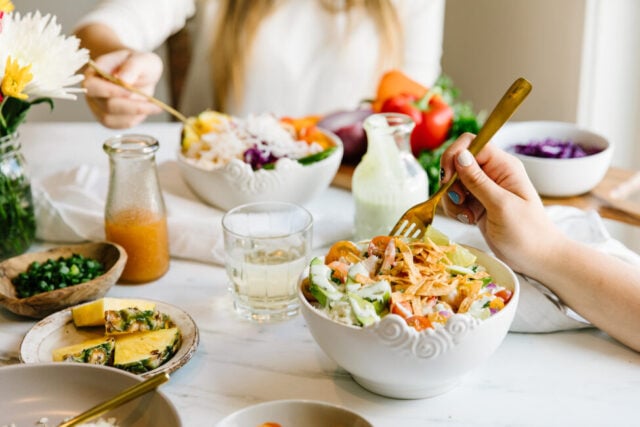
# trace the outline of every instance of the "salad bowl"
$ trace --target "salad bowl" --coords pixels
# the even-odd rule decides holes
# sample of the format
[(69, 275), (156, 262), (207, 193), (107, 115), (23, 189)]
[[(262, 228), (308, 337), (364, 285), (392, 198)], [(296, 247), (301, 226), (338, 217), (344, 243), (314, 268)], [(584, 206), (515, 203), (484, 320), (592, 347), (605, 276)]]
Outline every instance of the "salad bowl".
[(519, 296), (519, 283), (513, 271), (498, 259), (487, 253), (470, 247), (465, 247), (477, 257), (478, 264), (484, 266), (495, 282), (512, 292), (511, 300), (498, 312), (485, 320), (462, 314), (455, 314), (442, 326), (417, 331), (397, 314), (388, 314), (369, 326), (352, 326), (332, 319), (310, 302), (302, 285), (298, 291), (301, 302), (301, 311), (312, 336), (323, 351), (340, 366), (351, 374), (354, 380), (367, 390), (383, 396), (400, 399), (414, 399), (431, 397), (447, 392), (461, 382), (466, 375), (487, 362), (503, 341), (514, 318)]
[[(344, 150), (341, 139), (329, 131), (315, 127), (314, 132), (318, 132), (333, 148), (327, 151), (328, 155), (312, 156), (300, 159), (281, 157), (266, 166), (251, 164), (244, 159), (235, 157), (221, 164), (214, 164), (196, 158), (199, 154), (189, 154), (189, 150), (185, 150), (184, 139), (183, 144), (177, 155), (178, 164), (185, 181), (198, 197), (208, 204), (226, 211), (243, 204), (262, 201), (279, 201), (305, 205), (328, 187), (332, 181), (340, 165)], [(252, 135), (250, 137), (265, 140), (272, 136), (272, 129), (264, 130), (266, 126), (262, 123), (255, 132), (264, 131), (266, 136)], [(226, 143), (229, 138), (221, 138), (215, 144)]]

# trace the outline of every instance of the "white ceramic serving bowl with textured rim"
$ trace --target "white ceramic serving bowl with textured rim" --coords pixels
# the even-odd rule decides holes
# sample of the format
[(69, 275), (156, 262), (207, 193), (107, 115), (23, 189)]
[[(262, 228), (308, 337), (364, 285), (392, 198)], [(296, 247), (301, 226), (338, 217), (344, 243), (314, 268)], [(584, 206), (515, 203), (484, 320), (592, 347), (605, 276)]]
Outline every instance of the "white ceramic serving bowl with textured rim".
[(364, 427), (372, 427), (372, 424), (359, 414), (345, 408), (324, 402), (307, 400), (278, 400), (258, 404), (236, 411), (216, 424), (216, 427), (258, 427), (268, 422), (277, 423), (284, 427), (289, 426), (320, 427), (335, 426)]
[(281, 159), (274, 169), (253, 171), (250, 165), (236, 158), (224, 166), (209, 170), (191, 163), (179, 150), (177, 154), (178, 163), (183, 177), (195, 194), (208, 204), (226, 210), (246, 203), (262, 201), (281, 201), (305, 205), (329, 187), (340, 165), (343, 154), (343, 143), (335, 134), (323, 130), (337, 146), (336, 150), (323, 160), (305, 166), (294, 160)]
[[(550, 197), (567, 197), (579, 195), (589, 192), (602, 180), (610, 165), (613, 152), (613, 148), (610, 142), (601, 135), (572, 123), (548, 121), (524, 121), (506, 124), (492, 139), (491, 143), (513, 154), (521, 160), (534, 186), (540, 195)], [(517, 154), (513, 152), (513, 145), (548, 139), (547, 138), (564, 141), (569, 140), (581, 146), (589, 148), (598, 148), (603, 151), (584, 157), (567, 159), (543, 158)]]
[(443, 328), (423, 330), (419, 332), (407, 325), (404, 319), (396, 315), (386, 315), (381, 321), (366, 328), (347, 325), (331, 320), (308, 302), (300, 287), (301, 311), (313, 337), (322, 350), (339, 365), (351, 374), (355, 381), (368, 390), (387, 397), (402, 399), (426, 398), (441, 394), (453, 388), (470, 372), (487, 361), (500, 345), (505, 337), (514, 318), (519, 297), (519, 282), (512, 270), (497, 258), (474, 248), (466, 247), (476, 255), (478, 264), (485, 266), (495, 282), (513, 291), (513, 296), (503, 309), (486, 320), (480, 320), (464, 315), (453, 315)]
[[(0, 425), (33, 426), (42, 418), (48, 418), (47, 426), (56, 426), (65, 419), (77, 415), (110, 398), (119, 392), (142, 381), (142, 378), (130, 373), (116, 369), (99, 365), (71, 363), (55, 363), (13, 365), (0, 368), (0, 416)], [(161, 388), (108, 412), (103, 418), (115, 418), (119, 425), (131, 427), (178, 427), (182, 426), (177, 410), (169, 399), (165, 396)]]

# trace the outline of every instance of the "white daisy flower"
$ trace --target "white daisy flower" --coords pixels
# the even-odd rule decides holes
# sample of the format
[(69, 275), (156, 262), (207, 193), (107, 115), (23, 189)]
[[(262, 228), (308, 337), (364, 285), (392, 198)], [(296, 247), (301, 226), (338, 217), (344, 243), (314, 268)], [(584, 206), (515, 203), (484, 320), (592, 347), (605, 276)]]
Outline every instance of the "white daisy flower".
[[(44, 15), (37, 11), (23, 16), (16, 12), (2, 16), (2, 29), (0, 33), (0, 64), (6, 64), (7, 56), (17, 61), (23, 67), (31, 64), (31, 71), (33, 78), (27, 85), (24, 90), (30, 99), (43, 97), (47, 98), (76, 99), (75, 93), (83, 91), (78, 87), (70, 87), (82, 81), (83, 75), (74, 73), (86, 64), (89, 58), (88, 50), (79, 48), (79, 41), (75, 36), (67, 37), (61, 33), (61, 27), (56, 21), (56, 17), (50, 14)], [(0, 82), (4, 76), (4, 65), (0, 69)]]

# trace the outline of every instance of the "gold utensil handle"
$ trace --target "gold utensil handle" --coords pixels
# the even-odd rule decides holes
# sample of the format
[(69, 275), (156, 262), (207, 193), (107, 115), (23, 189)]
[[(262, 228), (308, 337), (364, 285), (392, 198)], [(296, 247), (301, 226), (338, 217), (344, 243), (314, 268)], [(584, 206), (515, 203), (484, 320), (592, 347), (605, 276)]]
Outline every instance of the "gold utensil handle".
[[(475, 157), (502, 126), (513, 114), (519, 106), (529, 94), (532, 88), (531, 82), (521, 77), (512, 84), (499, 101), (494, 108), (474, 139), (469, 145), (468, 149)], [(439, 194), (445, 193), (457, 178), (457, 173), (454, 173), (450, 180), (441, 186), (437, 192)]]
[(95, 62), (89, 59), (88, 63), (96, 72), (101, 77), (117, 85), (126, 89), (131, 92), (139, 95), (163, 109), (175, 117), (182, 122), (186, 124), (188, 119), (184, 115), (167, 104), (156, 98), (143, 92), (140, 90), (130, 85), (119, 78), (99, 68)]
[(108, 400), (78, 415), (71, 419), (59, 424), (58, 427), (70, 427), (93, 419), (142, 395), (148, 393), (169, 380), (169, 375), (166, 373), (160, 373), (151, 377), (146, 380), (124, 390)]

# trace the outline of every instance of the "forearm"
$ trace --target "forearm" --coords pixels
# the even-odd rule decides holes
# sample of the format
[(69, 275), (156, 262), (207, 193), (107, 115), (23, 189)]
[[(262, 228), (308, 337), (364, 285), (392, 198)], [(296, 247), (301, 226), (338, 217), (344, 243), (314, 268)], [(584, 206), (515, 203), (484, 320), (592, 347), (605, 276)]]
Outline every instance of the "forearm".
[(128, 47), (123, 44), (117, 34), (108, 26), (98, 23), (94, 23), (82, 27), (76, 30), (75, 34), (80, 39), (82, 47), (87, 48), (90, 52), (90, 56), (94, 59), (104, 54), (119, 50), (128, 49)]
[(640, 351), (640, 268), (613, 257), (604, 254), (592, 248), (569, 239), (562, 239), (554, 244), (554, 248), (545, 259), (532, 269), (527, 274), (549, 287), (553, 291), (569, 306), (597, 327), (636, 351)]

